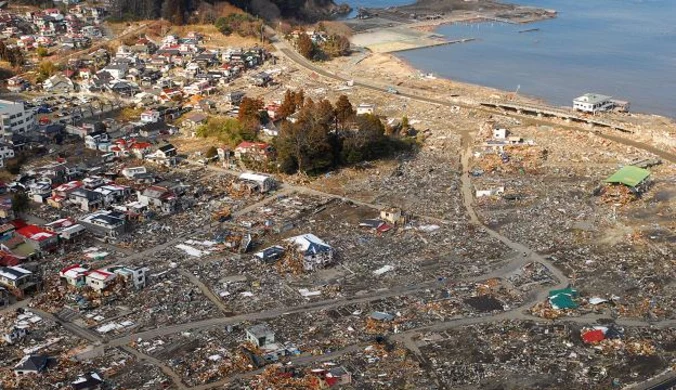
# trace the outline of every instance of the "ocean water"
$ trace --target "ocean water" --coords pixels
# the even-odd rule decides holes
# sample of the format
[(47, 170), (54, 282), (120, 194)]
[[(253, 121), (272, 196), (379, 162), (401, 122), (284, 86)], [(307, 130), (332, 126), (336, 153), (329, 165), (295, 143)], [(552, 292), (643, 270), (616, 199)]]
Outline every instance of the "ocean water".
[[(403, 52), (396, 55), (422, 71), (457, 80), (506, 90), (541, 98), (553, 104), (569, 106), (573, 98), (587, 92), (607, 94), (631, 102), (632, 111), (654, 113), (676, 118), (676, 9), (676, 0), (516, 0), (520, 4), (559, 10), (558, 18), (525, 25), (513, 25), (501, 23), (485, 23), (470, 25), (443, 25), (436, 31), (451, 39), (475, 37), (474, 42)], [(539, 28), (537, 32), (519, 33), (519, 30)], [(394, 3), (382, 0), (379, 5), (386, 6)]]

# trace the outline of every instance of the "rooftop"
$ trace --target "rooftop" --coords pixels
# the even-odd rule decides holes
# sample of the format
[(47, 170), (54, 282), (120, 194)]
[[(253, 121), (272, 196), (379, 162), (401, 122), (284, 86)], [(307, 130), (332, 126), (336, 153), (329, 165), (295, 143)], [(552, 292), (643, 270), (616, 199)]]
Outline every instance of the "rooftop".
[(604, 95), (593, 93), (587, 93), (574, 99), (575, 101), (579, 101), (587, 103), (594, 104), (601, 103), (609, 100), (613, 97), (611, 96)]
[(638, 167), (632, 166), (624, 166), (619, 170), (605, 180), (606, 183), (623, 184), (630, 187), (636, 187), (647, 178), (650, 176), (650, 171)]

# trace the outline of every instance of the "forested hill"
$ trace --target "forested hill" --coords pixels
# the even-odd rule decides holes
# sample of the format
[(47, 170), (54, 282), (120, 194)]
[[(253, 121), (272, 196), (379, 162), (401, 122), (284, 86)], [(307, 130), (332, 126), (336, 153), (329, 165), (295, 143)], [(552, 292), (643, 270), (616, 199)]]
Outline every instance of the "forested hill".
[[(271, 21), (280, 18), (301, 21), (313, 21), (328, 18), (339, 13), (349, 11), (349, 7), (345, 5), (339, 6), (332, 0), (228, 0), (227, 2), (252, 14)], [(113, 7), (111, 14), (113, 18), (130, 20), (135, 19), (151, 19), (164, 18), (176, 24), (182, 24), (186, 22), (198, 11), (208, 9), (203, 6), (218, 5), (218, 0), (113, 0)], [(40, 0), (24, 0), (28, 1), (42, 1)]]

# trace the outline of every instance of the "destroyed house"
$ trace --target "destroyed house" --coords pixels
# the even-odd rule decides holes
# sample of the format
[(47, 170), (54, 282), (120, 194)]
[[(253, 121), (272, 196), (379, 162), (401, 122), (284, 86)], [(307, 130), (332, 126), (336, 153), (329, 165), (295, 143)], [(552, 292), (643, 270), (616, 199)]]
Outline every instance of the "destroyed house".
[(72, 390), (97, 390), (101, 389), (103, 384), (103, 380), (99, 374), (95, 372), (94, 372), (81, 376), (71, 383)]
[(3, 241), (8, 239), (12, 237), (14, 232), (16, 228), (13, 224), (9, 223), (5, 223), (5, 224), (0, 225), (0, 241)]
[(7, 289), (3, 287), (0, 287), (0, 308), (1, 308), (10, 304), (10, 295)]
[(334, 249), (326, 243), (313, 234), (305, 234), (289, 238), (284, 240), (294, 246), (298, 254), (303, 257), (303, 266), (306, 271), (312, 271), (319, 268), (322, 268), (332, 263), (334, 258)]
[(52, 190), (52, 197), (60, 197), (65, 198), (72, 192), (83, 186), (83, 183), (80, 181), (71, 181), (66, 183), (65, 183), (58, 186)]
[(234, 153), (236, 158), (240, 159), (244, 158), (248, 158), (257, 161), (263, 161), (267, 160), (272, 156), (273, 152), (272, 146), (266, 143), (258, 142), (248, 142), (246, 141), (239, 144), (235, 149)]
[(141, 205), (148, 207), (159, 208), (167, 211), (171, 211), (176, 202), (176, 198), (173, 192), (165, 187), (153, 185), (138, 193), (138, 200)]
[(265, 324), (260, 324), (252, 326), (246, 329), (246, 339), (260, 348), (261, 348), (274, 343), (275, 341), (275, 335), (273, 331)]
[(26, 355), (14, 368), (14, 373), (18, 376), (22, 375), (35, 374), (39, 374), (43, 372), (47, 368), (48, 364), (48, 357), (41, 355)]
[(9, 253), (13, 256), (20, 259), (27, 259), (35, 257), (37, 253), (36, 249), (30, 244), (26, 242), (25, 238), (22, 236), (17, 234), (5, 241), (0, 245), (3, 251), (5, 251)]
[(635, 191), (639, 191), (647, 182), (650, 175), (650, 171), (634, 166), (624, 166), (619, 170), (605, 180), (605, 183), (612, 184), (621, 184)]
[(17, 327), (15, 326), (8, 332), (2, 335), (2, 339), (8, 344), (12, 344), (25, 338), (28, 333), (27, 329), (24, 327)]
[(122, 213), (113, 211), (102, 210), (88, 215), (80, 219), (79, 222), (91, 233), (95, 236), (102, 238), (115, 238), (120, 236), (126, 232), (127, 226), (126, 216)]
[(252, 77), (252, 78), (254, 85), (261, 87), (264, 87), (268, 85), (272, 82), (272, 77), (268, 74), (264, 72), (260, 72)]
[(254, 256), (260, 260), (260, 261), (269, 263), (276, 261), (281, 258), (284, 253), (284, 248), (281, 246), (273, 246), (264, 249), (254, 254)]
[(350, 385), (352, 378), (351, 373), (347, 371), (343, 366), (339, 366), (330, 368), (325, 374), (324, 378), (326, 382), (329, 387), (345, 385)]

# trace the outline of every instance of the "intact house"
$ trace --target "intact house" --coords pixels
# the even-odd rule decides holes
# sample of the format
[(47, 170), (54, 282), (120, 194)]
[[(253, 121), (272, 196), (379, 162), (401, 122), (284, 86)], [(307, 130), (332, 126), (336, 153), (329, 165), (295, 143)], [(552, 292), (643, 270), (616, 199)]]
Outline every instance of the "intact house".
[(149, 268), (144, 266), (139, 266), (131, 267), (124, 266), (126, 267), (112, 267), (108, 268), (108, 271), (113, 272), (126, 281), (129, 285), (133, 285), (135, 288), (140, 289), (146, 286), (147, 280), (147, 276), (149, 272)]
[(127, 230), (127, 222), (126, 215), (120, 212), (105, 210), (101, 210), (85, 216), (78, 221), (93, 235), (102, 239), (115, 239), (124, 234)]
[(573, 100), (573, 108), (578, 111), (595, 114), (599, 112), (602, 112), (614, 110), (625, 112), (629, 110), (630, 103), (625, 101), (615, 100), (610, 96), (593, 93), (587, 93), (578, 97)]
[(177, 155), (177, 149), (171, 144), (167, 143), (158, 147), (156, 151), (145, 156), (146, 159), (153, 160), (157, 162), (162, 163), (166, 165), (173, 165), (175, 162), (175, 158)]
[(147, 170), (145, 166), (141, 166), (137, 167), (127, 167), (122, 170), (121, 173), (125, 178), (129, 180), (133, 180), (137, 177), (143, 176), (147, 174)]
[(86, 285), (90, 287), (94, 290), (100, 292), (107, 288), (116, 280), (117, 274), (102, 269), (98, 269), (90, 272), (86, 275)]
[(16, 233), (24, 238), (24, 241), (36, 250), (41, 253), (47, 252), (55, 250), (58, 243), (58, 235), (34, 225), (28, 225), (17, 230)]
[(251, 173), (242, 173), (238, 178), (238, 182), (248, 186), (251, 191), (256, 191), (261, 193), (265, 193), (275, 188), (275, 182), (271, 177), (263, 175)]
[(115, 184), (106, 184), (95, 189), (94, 192), (100, 193), (102, 197), (104, 206), (106, 206), (121, 202), (130, 196), (132, 192), (131, 187)]
[(160, 119), (160, 112), (156, 110), (149, 110), (142, 113), (140, 118), (141, 122), (146, 123), (155, 123), (159, 121)]
[(198, 112), (192, 112), (184, 117), (182, 122), (182, 126), (187, 129), (194, 130), (198, 127), (206, 122), (208, 118), (206, 114)]
[(363, 103), (358, 105), (356, 111), (356, 115), (364, 115), (368, 114), (373, 115), (375, 114), (376, 105), (372, 104)]
[(334, 249), (322, 240), (313, 234), (309, 233), (285, 239), (285, 241), (295, 248), (296, 252), (303, 258), (303, 264), (305, 271), (312, 271), (323, 268), (334, 262)]
[(78, 206), (81, 210), (86, 211), (91, 211), (96, 210), (104, 206), (103, 196), (100, 192), (83, 188), (81, 188), (71, 192), (68, 196), (68, 201), (73, 204)]
[(36, 290), (39, 284), (38, 278), (30, 271), (18, 266), (12, 266), (10, 267), (0, 267), (0, 286), (4, 287), (16, 296), (22, 299), (28, 292)]
[(75, 91), (75, 86), (72, 80), (62, 75), (54, 75), (43, 82), (42, 89), (48, 92), (61, 93), (69, 93)]
[(66, 267), (59, 272), (59, 276), (68, 284), (78, 287), (82, 287), (86, 285), (86, 276), (89, 272), (89, 269), (80, 264), (77, 264)]

